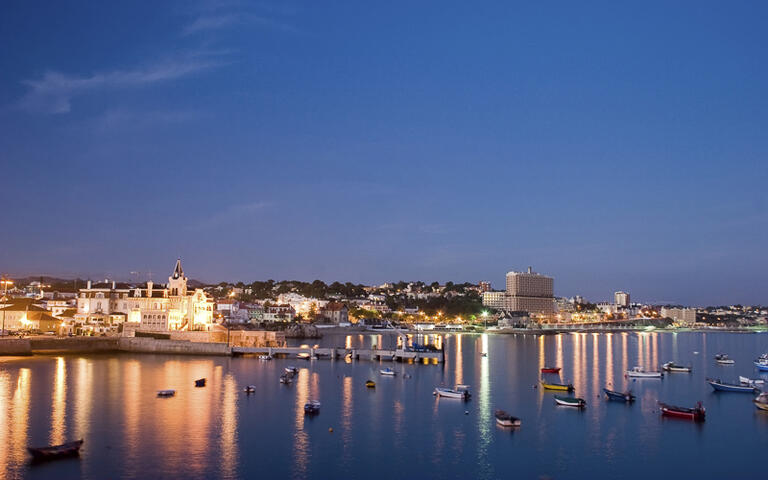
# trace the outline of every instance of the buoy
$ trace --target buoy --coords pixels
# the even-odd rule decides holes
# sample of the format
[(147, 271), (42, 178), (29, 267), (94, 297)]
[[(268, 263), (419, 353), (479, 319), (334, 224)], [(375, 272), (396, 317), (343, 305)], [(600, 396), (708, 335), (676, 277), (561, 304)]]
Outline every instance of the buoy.
[(331, 426), (329, 429), (329, 433), (333, 433), (333, 429)]

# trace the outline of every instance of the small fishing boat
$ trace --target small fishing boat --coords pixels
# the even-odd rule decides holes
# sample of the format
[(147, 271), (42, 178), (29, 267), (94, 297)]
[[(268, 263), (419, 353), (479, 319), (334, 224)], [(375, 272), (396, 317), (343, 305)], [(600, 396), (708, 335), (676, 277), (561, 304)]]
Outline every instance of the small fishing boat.
[(548, 383), (541, 379), (541, 384), (544, 389), (548, 390), (565, 391), (570, 392), (574, 390), (574, 386), (572, 384), (568, 384)]
[(268, 361), (273, 359), (274, 358), (270, 355), (259, 355), (258, 358), (259, 360)]
[(469, 386), (465, 385), (457, 385), (452, 389), (441, 387), (436, 387), (433, 394), (439, 397), (453, 398), (457, 398), (466, 400), (470, 398), (471, 394)]
[(692, 373), (692, 366), (686, 366), (678, 365), (671, 361), (662, 365), (662, 370), (669, 372), (678, 373)]
[(304, 352), (302, 352), (297, 354), (297, 358), (307, 360), (311, 359), (310, 358), (310, 353)]
[(662, 372), (654, 371), (645, 371), (641, 366), (636, 366), (631, 370), (627, 371), (626, 374), (628, 377), (641, 378), (662, 378), (663, 374)]
[(293, 380), (293, 375), (285, 373), (280, 376), (279, 381), (280, 383), (284, 384), (288, 384), (292, 382)]
[(380, 370), (380, 374), (386, 376), (395, 376), (396, 374), (396, 372), (390, 368), (388, 366), (387, 368)]
[(559, 395), (555, 395), (554, 398), (556, 404), (559, 405), (573, 407), (582, 408), (586, 406), (586, 402), (584, 399), (575, 397), (569, 396), (568, 397)]
[(604, 391), (608, 400), (628, 402), (633, 402), (636, 397), (628, 390), (624, 392), (613, 391), (606, 388), (603, 388)]
[(319, 401), (315, 400), (310, 400), (309, 402), (305, 403), (304, 408), (305, 414), (307, 414), (311, 415), (319, 413), (321, 404)]
[(164, 390), (159, 390), (157, 393), (157, 397), (165, 398), (169, 397), (173, 397), (175, 395), (176, 391), (172, 389), (168, 389)]
[(730, 358), (727, 354), (721, 353), (716, 355), (715, 354), (714, 360), (719, 364), (726, 365), (730, 365), (735, 364), (735, 361), (731, 359)]
[(768, 411), (768, 392), (763, 392), (755, 398), (753, 402), (757, 408), (764, 411)]
[(522, 421), (518, 418), (513, 416), (502, 410), (496, 410), (494, 414), (497, 424), (504, 427), (520, 426)]
[(289, 374), (297, 374), (298, 372), (298, 368), (294, 366), (289, 366), (284, 368), (285, 372)]
[(82, 439), (58, 445), (43, 447), (27, 447), (28, 452), (30, 453), (35, 461), (45, 461), (60, 458), (79, 456), (79, 451), (84, 441)]
[(374, 381), (370, 380), (368, 380), (365, 382), (365, 386), (368, 388), (375, 388), (376, 385)]
[(202, 379), (195, 380), (195, 387), (205, 387), (206, 383), (206, 378), (200, 378)]
[(736, 392), (741, 393), (754, 393), (758, 390), (754, 386), (729, 383), (724, 382), (719, 379), (713, 379), (707, 378), (706, 380), (712, 387), (716, 391)]
[(668, 416), (672, 417), (688, 419), (696, 421), (705, 421), (705, 409), (699, 401), (696, 406), (692, 408), (675, 406), (659, 402), (660, 409), (663, 416)]
[(561, 369), (561, 367), (545, 367), (541, 368), (541, 373), (559, 373)]
[(746, 377), (740, 376), (739, 377), (739, 381), (741, 385), (757, 387), (758, 385), (762, 385), (765, 383), (764, 380), (760, 379), (751, 379)]
[(255, 393), (256, 389), (255, 385), (247, 385), (243, 390), (244, 392), (248, 394)]
[(762, 354), (761, 356), (757, 358), (754, 362), (755, 367), (760, 371), (768, 371), (768, 354)]

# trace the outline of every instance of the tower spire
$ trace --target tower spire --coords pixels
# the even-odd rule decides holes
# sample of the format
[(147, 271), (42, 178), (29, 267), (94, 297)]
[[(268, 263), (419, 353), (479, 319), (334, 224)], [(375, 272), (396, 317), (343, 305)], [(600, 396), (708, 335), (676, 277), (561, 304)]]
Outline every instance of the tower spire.
[(181, 261), (180, 256), (177, 260), (172, 276), (173, 279), (176, 279), (183, 278), (183, 270), (181, 265)]

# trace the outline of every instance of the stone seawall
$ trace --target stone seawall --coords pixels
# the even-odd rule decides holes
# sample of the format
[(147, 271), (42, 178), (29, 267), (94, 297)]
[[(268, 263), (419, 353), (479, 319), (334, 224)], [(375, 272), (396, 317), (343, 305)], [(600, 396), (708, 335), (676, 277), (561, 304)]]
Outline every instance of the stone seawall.
[(118, 350), (118, 343), (116, 337), (29, 337), (32, 353), (90, 353), (113, 352)]
[(121, 351), (139, 353), (175, 354), (198, 355), (231, 355), (231, 349), (224, 343), (206, 343), (175, 340), (161, 340), (143, 337), (138, 338), (134, 337), (122, 337), (118, 339), (118, 349)]
[(27, 356), (32, 355), (31, 345), (29, 339), (5, 338), (0, 339), (0, 356)]

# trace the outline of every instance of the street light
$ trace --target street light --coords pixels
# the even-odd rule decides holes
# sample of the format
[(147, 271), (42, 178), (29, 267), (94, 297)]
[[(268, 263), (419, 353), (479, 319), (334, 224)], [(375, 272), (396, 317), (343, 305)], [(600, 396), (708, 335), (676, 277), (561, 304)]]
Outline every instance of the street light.
[(8, 280), (3, 277), (0, 281), (3, 287), (3, 295), (2, 299), (3, 305), (2, 333), (2, 337), (6, 335), (5, 326), (5, 303), (7, 299), (7, 291), (8, 285), (12, 285), (14, 281)]

